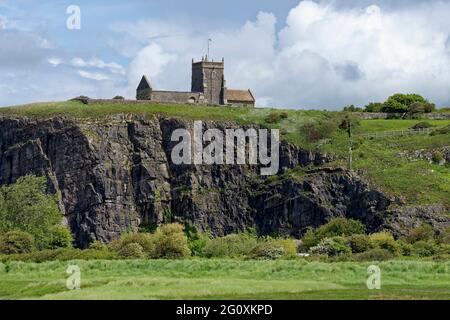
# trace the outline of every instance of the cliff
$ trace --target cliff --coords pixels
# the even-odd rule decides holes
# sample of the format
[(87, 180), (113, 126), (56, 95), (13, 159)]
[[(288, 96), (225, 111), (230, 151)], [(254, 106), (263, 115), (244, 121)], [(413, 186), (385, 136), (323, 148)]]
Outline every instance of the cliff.
[[(42, 119), (14, 116), (0, 116), (0, 185), (12, 183), (25, 174), (45, 175), (48, 180), (48, 191), (58, 195), (64, 218), (72, 231), (79, 247), (86, 247), (90, 241), (97, 239), (106, 242), (146, 224), (158, 224), (174, 220), (194, 225), (203, 230), (211, 230), (216, 236), (244, 230), (249, 227), (256, 228), (263, 234), (284, 234), (299, 236), (309, 227), (316, 227), (336, 216), (344, 216), (361, 220), (371, 231), (388, 228), (400, 235), (425, 220), (439, 229), (450, 225), (450, 219), (442, 213), (445, 209), (438, 206), (405, 208), (400, 201), (372, 188), (353, 172), (338, 168), (331, 169), (322, 166), (332, 159), (330, 156), (309, 152), (286, 142), (281, 143), (280, 174), (274, 177), (261, 177), (257, 166), (243, 165), (175, 165), (169, 160), (174, 143), (170, 138), (173, 130), (180, 128), (193, 129), (193, 121), (166, 116), (119, 114), (95, 120), (58, 117)], [(204, 129), (215, 128), (222, 130), (241, 127), (230, 121), (203, 121)], [(305, 168), (296, 173), (299, 167)]]

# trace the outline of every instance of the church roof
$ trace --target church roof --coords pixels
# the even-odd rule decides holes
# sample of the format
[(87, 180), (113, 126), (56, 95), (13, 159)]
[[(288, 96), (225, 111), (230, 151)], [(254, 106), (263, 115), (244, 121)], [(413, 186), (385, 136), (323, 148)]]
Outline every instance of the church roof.
[(139, 84), (137, 89), (138, 91), (142, 90), (151, 89), (151, 85), (150, 82), (145, 75), (144, 75), (141, 80)]
[(250, 90), (238, 90), (228, 89), (227, 92), (227, 100), (230, 101), (250, 102), (255, 102), (255, 100)]

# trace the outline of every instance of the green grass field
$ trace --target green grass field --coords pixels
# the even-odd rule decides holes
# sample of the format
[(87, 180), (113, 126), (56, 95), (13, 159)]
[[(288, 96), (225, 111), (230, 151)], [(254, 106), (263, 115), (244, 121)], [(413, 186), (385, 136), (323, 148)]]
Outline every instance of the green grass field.
[[(303, 260), (273, 261), (206, 259), (194, 259), (190, 260), (141, 260), (49, 262), (40, 264), (15, 262), (0, 266), (0, 299), (450, 299), (450, 262), (404, 261), (396, 261), (365, 263), (349, 262), (330, 263), (308, 262)], [(71, 291), (66, 288), (66, 281), (69, 276), (66, 272), (67, 266), (72, 264), (79, 265), (81, 272), (81, 289)], [(367, 267), (373, 263), (381, 268), (381, 290), (368, 290), (366, 283), (368, 276)]]

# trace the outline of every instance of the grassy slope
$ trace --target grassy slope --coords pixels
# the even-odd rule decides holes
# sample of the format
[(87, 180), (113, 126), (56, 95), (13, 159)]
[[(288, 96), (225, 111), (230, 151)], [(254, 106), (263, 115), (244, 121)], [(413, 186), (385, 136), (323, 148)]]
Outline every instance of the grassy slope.
[[(22, 298), (43, 299), (278, 299), (445, 299), (450, 299), (450, 262), (396, 261), (376, 263), (381, 269), (381, 290), (368, 290), (366, 286), (367, 276), (367, 268), (371, 263), (344, 262), (331, 264), (298, 260), (284, 261), (264, 261), (212, 260), (183, 260), (179, 261), (157, 260), (113, 261), (98, 261), (50, 262), (40, 264), (13, 262), (6, 266), (0, 266), (0, 299), (18, 299)], [(65, 286), (67, 277), (66, 269), (69, 264), (77, 264), (81, 270), (81, 291), (68, 291)]]
[[(363, 170), (373, 184), (392, 194), (403, 197), (408, 203), (417, 204), (444, 203), (450, 207), (450, 168), (428, 163), (424, 161), (409, 161), (397, 155), (401, 152), (422, 149), (431, 149), (450, 145), (450, 134), (433, 136), (421, 135), (409, 137), (398, 137), (390, 139), (366, 140), (355, 138), (354, 159), (354, 168)], [(306, 122), (336, 117), (337, 113), (333, 112), (296, 110), (282, 110), (287, 112), (288, 118), (275, 125), (266, 124), (264, 119), (274, 109), (215, 107), (175, 105), (140, 104), (134, 105), (117, 104), (105, 105), (84, 105), (78, 102), (62, 102), (31, 104), (19, 107), (0, 108), (0, 114), (22, 115), (36, 117), (46, 117), (58, 115), (71, 115), (78, 118), (101, 118), (108, 115), (127, 112), (149, 114), (161, 113), (169, 115), (191, 119), (210, 120), (233, 120), (243, 124), (260, 124), (269, 127), (282, 129), (282, 134), (284, 138), (298, 145), (308, 148), (318, 148), (324, 151), (340, 155), (344, 160), (348, 147), (348, 141), (345, 132), (339, 132), (334, 135), (329, 143), (319, 146), (308, 143), (299, 135), (298, 128)], [(364, 120), (355, 133), (368, 133), (406, 129), (422, 120)], [(450, 120), (425, 120), (439, 127), (450, 125)], [(336, 161), (336, 165), (345, 165), (345, 161)]]

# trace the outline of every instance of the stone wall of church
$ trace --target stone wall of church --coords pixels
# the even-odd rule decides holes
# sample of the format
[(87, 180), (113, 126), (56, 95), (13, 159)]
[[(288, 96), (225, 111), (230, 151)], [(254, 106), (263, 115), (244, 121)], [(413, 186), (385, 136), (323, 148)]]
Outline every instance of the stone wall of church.
[(192, 104), (205, 104), (205, 100), (203, 94), (199, 92), (188, 92), (166, 91), (153, 91), (151, 97), (151, 101), (155, 102), (164, 103)]

